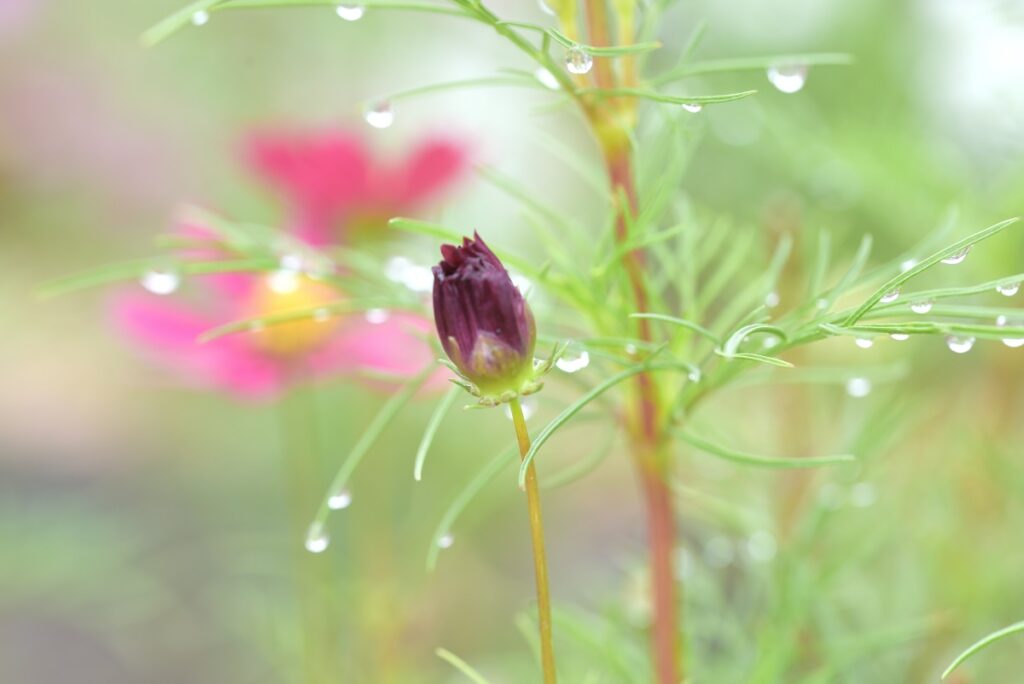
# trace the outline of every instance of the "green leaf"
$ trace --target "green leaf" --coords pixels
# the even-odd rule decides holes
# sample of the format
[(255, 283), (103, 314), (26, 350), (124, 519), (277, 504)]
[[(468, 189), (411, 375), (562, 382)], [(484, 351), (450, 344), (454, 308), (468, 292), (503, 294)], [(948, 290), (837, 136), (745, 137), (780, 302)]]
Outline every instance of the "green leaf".
[(881, 314), (892, 315), (893, 310), (903, 310), (913, 303), (918, 301), (937, 300), (993, 292), (998, 287), (1024, 282), (1024, 274), (1017, 274), (982, 283), (967, 286), (942, 288), (912, 292), (902, 293), (896, 301), (885, 304), (880, 304), (872, 308), (871, 312), (865, 316)]
[(654, 51), (661, 48), (662, 44), (657, 41), (651, 41), (629, 45), (609, 46), (596, 46), (580, 45), (581, 48), (593, 56), (598, 57), (615, 57), (627, 55), (632, 55)]
[(820, 308), (821, 313), (825, 314), (832, 305), (855, 281), (863, 269), (870, 255), (873, 243), (873, 238), (871, 234), (865, 234), (855, 254), (850, 266), (839, 281), (823, 298), (825, 305)]
[(544, 479), (541, 486), (547, 489), (553, 489), (565, 486), (581, 479), (596, 469), (611, 452), (615, 442), (615, 433), (617, 428), (613, 425), (606, 436), (599, 443), (599, 447), (585, 458)]
[(332, 496), (345, 488), (352, 474), (383, 432), (407, 403), (424, 384), (435, 369), (432, 362), (422, 370), (398, 391), (389, 398), (369, 424), (343, 461), (332, 481), (322, 501), (312, 524), (322, 526), (330, 512), (329, 501)]
[(141, 39), (144, 45), (152, 47), (189, 24), (196, 13), (202, 11), (209, 11), (224, 0), (197, 0), (175, 12), (159, 22), (143, 33)]
[(1017, 633), (1024, 632), (1024, 620), (1013, 624), (991, 633), (973, 644), (955, 658), (942, 674), (940, 678), (945, 679), (966, 660), (978, 652), (986, 648), (992, 644), (1006, 637)]
[(592, 94), (604, 97), (631, 97), (665, 103), (682, 105), (687, 104), (697, 104), (704, 105), (730, 102), (746, 98), (756, 94), (756, 89), (724, 94), (706, 95), (692, 95), (686, 96), (672, 95), (644, 88), (585, 88), (580, 90), (580, 94)]
[(735, 360), (745, 360), (779, 367), (790, 368), (794, 368), (793, 364), (782, 359), (755, 353), (745, 352), (739, 352), (731, 354), (727, 354), (721, 350), (715, 349), (714, 353), (730, 361)]
[(726, 460), (746, 465), (769, 468), (783, 469), (806, 468), (855, 462), (856, 458), (852, 455), (845, 454), (841, 455), (798, 458), (789, 458), (758, 455), (740, 451), (713, 443), (688, 431), (679, 431), (675, 433), (684, 441), (706, 453), (720, 457)]
[(115, 283), (139, 280), (149, 271), (168, 269), (181, 275), (204, 275), (220, 273), (263, 271), (275, 268), (278, 264), (277, 260), (261, 258), (215, 261), (182, 261), (168, 257), (154, 257), (152, 258), (109, 264), (93, 270), (61, 278), (42, 284), (37, 290), (37, 295), (46, 298)]
[(475, 684), (491, 684), (483, 676), (462, 659), (444, 648), (438, 648), (434, 651), (437, 656), (451, 665)]
[(456, 496), (445, 511), (440, 520), (432, 537), (426, 560), (426, 571), (433, 571), (437, 563), (437, 559), (441, 549), (440, 541), (445, 535), (450, 533), (455, 521), (462, 512), (479, 492), (488, 484), (496, 478), (503, 468), (514, 462), (514, 452), (518, 448), (516, 444), (512, 444), (503, 450), (477, 473), (474, 477)]
[(639, 364), (626, 369), (612, 376), (593, 388), (582, 397), (568, 406), (539, 432), (533, 440), (530, 448), (522, 460), (518, 479), (520, 488), (524, 488), (527, 470), (539, 450), (554, 433), (587, 405), (605, 392), (621, 382), (640, 373), (667, 370), (680, 370), (693, 371), (694, 365), (683, 362), (656, 361)]
[(696, 62), (682, 65), (652, 79), (652, 84), (661, 85), (702, 74), (744, 71), (758, 71), (765, 70), (772, 66), (797, 64), (810, 66), (823, 65), (845, 66), (854, 63), (851, 55), (839, 53), (811, 53), (809, 54), (799, 54), (733, 58)]
[(388, 101), (394, 102), (428, 94), (452, 90), (471, 89), (487, 87), (522, 87), (554, 93), (539, 82), (536, 78), (517, 75), (506, 75), (502, 76), (496, 76), (473, 78), (430, 84), (392, 93), (372, 100), (372, 102)]
[(422, 472), (426, 456), (442, 421), (464, 389), (463, 387), (456, 385), (451, 388), (439, 402), (426, 426), (417, 451), (414, 466), (414, 479), (419, 482), (422, 478)]
[(614, 57), (649, 52), (661, 48), (662, 44), (657, 41), (644, 42), (629, 45), (607, 46), (595, 46), (578, 43), (574, 41), (557, 29), (530, 22), (504, 21), (497, 21), (494, 25), (526, 29), (535, 31), (546, 35), (566, 48), (580, 48), (592, 56), (607, 57)]
[(779, 327), (768, 324), (760, 323), (753, 323), (740, 328), (730, 335), (722, 347), (722, 355), (726, 357), (731, 357), (736, 355), (741, 344), (750, 336), (757, 333), (766, 333), (776, 337), (784, 343), (787, 339), (787, 333)]
[(1020, 217), (1015, 217), (1000, 222), (979, 231), (951, 245), (932, 254), (909, 269), (889, 279), (869, 297), (844, 321), (844, 325), (849, 326), (855, 323), (876, 305), (881, 298), (899, 287), (905, 282), (948, 257), (958, 253), (1001, 232), (1018, 221)]
[(717, 343), (721, 343), (721, 339), (713, 332), (694, 322), (682, 318), (656, 313), (632, 313), (629, 318), (648, 319), (662, 321), (689, 329)]

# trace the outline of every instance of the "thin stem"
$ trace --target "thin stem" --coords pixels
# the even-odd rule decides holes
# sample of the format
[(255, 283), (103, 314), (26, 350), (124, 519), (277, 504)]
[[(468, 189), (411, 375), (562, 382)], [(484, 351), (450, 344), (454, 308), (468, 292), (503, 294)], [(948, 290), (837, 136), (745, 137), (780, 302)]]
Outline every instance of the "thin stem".
[[(527, 496), (533, 551), (540, 634), (542, 664), (545, 684), (556, 684), (557, 677), (552, 639), (552, 620), (542, 517), (539, 490), (535, 466), (532, 462), (528, 468), (525, 485)], [(521, 405), (517, 398), (509, 402), (520, 450), (521, 457), (525, 457), (530, 448), (530, 439)]]
[(315, 554), (307, 551), (304, 545), (308, 527), (316, 512), (320, 485), (315, 408), (310, 387), (294, 389), (280, 405), (284, 465), (287, 474), (288, 496), (291, 519), (291, 532), (289, 543), (294, 558), (303, 648), (304, 679), (307, 684), (327, 684), (336, 680), (341, 675), (335, 653), (338, 633), (329, 559), (325, 553)]

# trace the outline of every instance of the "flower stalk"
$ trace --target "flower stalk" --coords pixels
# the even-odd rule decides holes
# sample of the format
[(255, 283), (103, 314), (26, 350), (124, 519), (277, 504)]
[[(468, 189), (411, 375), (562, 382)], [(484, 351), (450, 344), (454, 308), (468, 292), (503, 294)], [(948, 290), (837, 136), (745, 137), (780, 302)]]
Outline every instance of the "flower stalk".
[[(540, 497), (535, 465), (530, 462), (526, 477), (526, 491), (533, 551), (542, 664), (545, 684), (555, 684), (557, 680), (552, 634), (552, 624), (549, 586)], [(531, 445), (524, 414), (519, 399), (509, 401), (521, 457), (525, 458)]]

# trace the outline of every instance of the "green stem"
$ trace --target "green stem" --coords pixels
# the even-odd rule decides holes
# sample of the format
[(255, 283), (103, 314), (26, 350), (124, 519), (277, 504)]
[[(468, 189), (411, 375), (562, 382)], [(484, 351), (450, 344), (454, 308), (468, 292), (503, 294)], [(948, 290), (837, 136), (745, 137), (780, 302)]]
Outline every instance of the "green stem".
[[(556, 684), (557, 678), (552, 638), (552, 621), (541, 505), (535, 465), (530, 462), (525, 481), (531, 530), (539, 620), (542, 663), (545, 684)], [(521, 455), (524, 459), (530, 448), (530, 439), (521, 405), (518, 399), (509, 402)]]
[(337, 681), (339, 674), (336, 646), (339, 632), (332, 585), (329, 559), (325, 553), (314, 554), (306, 550), (305, 541), (309, 524), (315, 516), (321, 485), (315, 406), (310, 387), (294, 389), (280, 405), (282, 449), (286, 473), (291, 523), (289, 546), (293, 553), (303, 653), (304, 681), (308, 684), (326, 684)]

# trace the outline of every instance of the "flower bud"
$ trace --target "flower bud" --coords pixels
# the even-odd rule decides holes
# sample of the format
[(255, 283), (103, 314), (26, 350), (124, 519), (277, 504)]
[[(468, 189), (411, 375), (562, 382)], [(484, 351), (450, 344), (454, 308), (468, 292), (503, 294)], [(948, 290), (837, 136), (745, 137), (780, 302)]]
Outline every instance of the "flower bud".
[(445, 352), (464, 377), (485, 397), (500, 397), (507, 393), (518, 394), (529, 390), (533, 377), (533, 358), (536, 334), (534, 320), (528, 305), (501, 262), (475, 232), (474, 239), (464, 238), (461, 246), (444, 244), (441, 248), (443, 259), (434, 269), (433, 303), (436, 327)]

